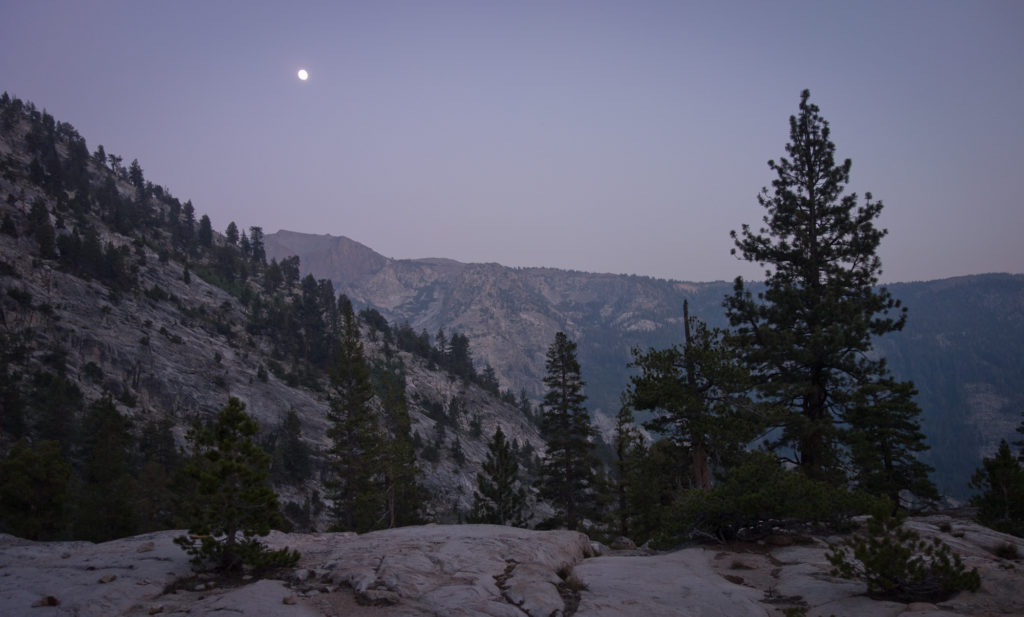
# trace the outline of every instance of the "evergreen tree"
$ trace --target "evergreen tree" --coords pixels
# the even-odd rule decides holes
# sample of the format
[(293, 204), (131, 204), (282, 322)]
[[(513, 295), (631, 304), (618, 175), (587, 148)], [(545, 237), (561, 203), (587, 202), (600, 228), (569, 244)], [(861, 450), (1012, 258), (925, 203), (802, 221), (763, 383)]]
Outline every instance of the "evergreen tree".
[(629, 538), (631, 512), (630, 501), (638, 459), (643, 453), (643, 445), (642, 438), (634, 422), (634, 417), (626, 396), (617, 415), (613, 443), (615, 454), (614, 468), (615, 474), (614, 486), (616, 503), (615, 508), (615, 521), (618, 535)]
[(133, 507), (137, 517), (138, 531), (145, 532), (176, 528), (186, 525), (182, 520), (183, 485), (184, 478), (181, 472), (181, 457), (172, 433), (173, 423), (167, 418), (149, 422), (143, 427), (138, 444), (138, 457), (140, 461), (137, 478), (137, 485), (145, 490), (136, 491), (136, 501)]
[(3, 532), (32, 540), (54, 540), (64, 538), (66, 530), (66, 507), (72, 470), (70, 465), (63, 457), (60, 445), (55, 441), (42, 441), (32, 446), (23, 438), (13, 444), (5, 459), (0, 460), (0, 528)]
[(526, 505), (526, 492), (519, 482), (519, 465), (516, 456), (499, 425), (489, 444), (488, 453), (482, 467), (482, 472), (477, 474), (477, 488), (474, 492), (473, 510), (470, 518), (471, 522), (522, 527), (526, 525), (525, 509)]
[[(868, 194), (860, 207), (856, 193), (844, 194), (851, 166), (850, 159), (836, 165), (829, 126), (804, 90), (797, 115), (790, 118), (790, 142), (786, 146), (787, 157), (768, 164), (777, 175), (771, 192), (764, 188), (757, 201), (766, 209), (765, 226), (756, 232), (746, 225), (732, 235), (741, 258), (765, 268), (765, 290), (755, 297), (739, 277), (724, 304), (733, 329), (731, 341), (756, 382), (756, 397), (775, 407), (781, 434), (768, 445), (788, 449), (809, 478), (843, 480), (843, 440), (839, 425), (858, 418), (849, 418), (853, 404), (867, 404), (856, 392), (869, 385), (890, 380), (885, 362), (870, 354), (873, 338), (903, 328), (906, 313), (885, 288), (875, 288), (882, 268), (876, 252), (885, 231), (874, 227), (883, 205)], [(902, 435), (911, 441), (892, 443), (898, 451), (915, 450), (923, 444), (908, 433)]]
[(382, 464), (388, 523), (389, 528), (420, 523), (419, 512), (423, 505), (424, 493), (417, 480), (417, 469), (407, 400), (405, 379), (400, 364), (397, 368), (385, 367), (381, 374), (381, 398), (385, 430), (383, 435)]
[(134, 187), (139, 188), (144, 186), (145, 182), (142, 168), (137, 159), (133, 159), (129, 167), (128, 175), (129, 181)]
[(195, 227), (196, 223), (195, 214), (195, 208), (189, 199), (184, 204), (182, 208), (184, 219), (181, 223), (181, 231), (182, 241), (185, 246), (189, 248), (193, 248), (195, 237)]
[(1024, 470), (1018, 460), (1014, 458), (1007, 442), (1002, 439), (995, 457), (983, 458), (982, 465), (971, 478), (970, 487), (981, 492), (971, 499), (971, 504), (978, 508), (978, 520), (984, 524), (997, 530), (1024, 537)]
[(83, 447), (84, 468), (74, 527), (74, 537), (96, 542), (102, 542), (130, 535), (136, 531), (136, 520), (134, 511), (135, 497), (135, 487), (131, 472), (130, 458), (133, 439), (129, 429), (129, 422), (116, 408), (108, 396), (91, 404), (83, 417), (81, 440)]
[(29, 214), (29, 229), (37, 243), (39, 247), (40, 255), (45, 258), (51, 258), (55, 256), (56, 240), (56, 233), (50, 219), (50, 215), (45, 203), (41, 198), (36, 198), (32, 203)]
[(855, 484), (863, 490), (873, 495), (886, 495), (894, 506), (900, 505), (899, 492), (905, 488), (917, 496), (930, 499), (939, 499), (938, 492), (927, 476), (933, 469), (916, 458), (915, 454), (927, 449), (918, 421), (920, 411), (913, 399), (917, 392), (910, 382), (898, 382), (888, 379), (865, 385), (854, 394), (847, 418), (848, 425), (844, 440), (849, 446)]
[(246, 405), (232, 396), (210, 426), (194, 425), (188, 434), (192, 455), (184, 470), (196, 485), (188, 511), (188, 534), (175, 540), (192, 558), (193, 564), (200, 567), (209, 560), (219, 570), (239, 570), (246, 564), (256, 566), (289, 565), (298, 560), (298, 554), (288, 550), (270, 551), (257, 537), (267, 535), (272, 527), (283, 524), (277, 496), (270, 487), (268, 474), (270, 458), (254, 441), (259, 429), (257, 422), (244, 411)]
[(454, 333), (450, 336), (449, 343), (449, 350), (447, 358), (447, 367), (450, 372), (465, 379), (472, 379), (476, 377), (476, 373), (473, 364), (469, 340), (467, 336), (459, 333)]
[(436, 355), (436, 360), (439, 365), (446, 368), (449, 353), (448, 340), (443, 328), (439, 328), (435, 337), (435, 346), (434, 350)]
[(275, 442), (272, 455), (271, 474), (272, 479), (283, 483), (300, 484), (309, 477), (311, 466), (309, 448), (301, 438), (301, 423), (297, 414), (294, 409), (289, 409), (283, 421)]
[(685, 344), (661, 350), (651, 349), (642, 354), (635, 350), (633, 365), (642, 371), (631, 379), (630, 403), (637, 409), (654, 411), (651, 419), (643, 424), (647, 429), (670, 436), (680, 447), (688, 448), (692, 457), (692, 486), (704, 490), (711, 488), (711, 461), (721, 465), (733, 458), (754, 435), (755, 425), (745, 412), (751, 406), (738, 392), (744, 388), (746, 375), (722, 343), (722, 333), (716, 329), (709, 329), (703, 322), (689, 315), (688, 303), (684, 301)]
[(262, 228), (258, 226), (251, 226), (249, 238), (251, 252), (250, 257), (254, 271), (257, 271), (265, 265), (266, 259), (266, 255), (264, 243), (264, 236)]
[(338, 347), (336, 363), (331, 375), (333, 393), (330, 400), (329, 420), (333, 423), (327, 434), (332, 442), (330, 452), (333, 476), (331, 497), (333, 501), (332, 515), (335, 529), (362, 532), (384, 527), (385, 513), (382, 504), (383, 486), (380, 472), (381, 444), (378, 427), (371, 404), (374, 392), (359, 333), (358, 323), (349, 300), (343, 296), (339, 300), (342, 319), (342, 332)]
[(541, 432), (548, 446), (541, 471), (540, 496), (555, 505), (556, 520), (571, 530), (577, 529), (585, 516), (593, 514), (595, 500), (594, 489), (596, 461), (593, 453), (594, 445), (591, 440), (596, 434), (584, 404), (585, 398), (579, 364), (576, 358), (576, 345), (563, 332), (558, 332), (546, 356), (546, 375), (543, 381), (547, 389), (542, 406)]
[(228, 244), (232, 246), (237, 246), (239, 242), (239, 231), (237, 226), (235, 222), (231, 221), (228, 225), (225, 231), (225, 238)]
[(199, 245), (203, 247), (211, 247), (213, 235), (211, 221), (208, 215), (204, 214), (199, 220), (198, 241)]
[(1022, 435), (1022, 439), (1013, 443), (1020, 449), (1018, 456), (1018, 461), (1024, 464), (1024, 421), (1022, 421), (1020, 425), (1017, 427), (1016, 431)]
[[(632, 472), (627, 493), (630, 525), (628, 537), (639, 543), (670, 533), (671, 522), (675, 515), (675, 505), (686, 492), (689, 481), (684, 479), (691, 473), (692, 456), (673, 440), (664, 437), (646, 447), (638, 444), (632, 462)], [(708, 492), (695, 490), (691, 492), (703, 495)]]

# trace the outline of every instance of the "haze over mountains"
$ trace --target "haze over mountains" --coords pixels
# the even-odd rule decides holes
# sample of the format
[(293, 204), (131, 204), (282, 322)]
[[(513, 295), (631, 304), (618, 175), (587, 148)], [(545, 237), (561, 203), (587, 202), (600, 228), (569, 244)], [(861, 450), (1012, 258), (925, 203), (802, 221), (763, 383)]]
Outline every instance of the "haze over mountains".
[[(357, 305), (376, 308), (388, 319), (434, 335), (440, 328), (469, 335), (474, 360), (494, 366), (502, 387), (538, 397), (544, 372), (544, 352), (559, 329), (577, 341), (590, 409), (601, 422), (618, 412), (619, 395), (628, 384), (631, 348), (665, 347), (682, 341), (682, 302), (687, 299), (693, 313), (714, 326), (726, 326), (720, 301), (733, 285), (726, 282), (682, 282), (638, 276), (588, 273), (547, 268), (510, 268), (495, 264), (469, 264), (438, 258), (392, 260), (349, 238), (281, 231), (265, 236), (268, 259), (299, 255), (303, 271), (330, 280)], [(1024, 406), (1024, 279), (1024, 275), (989, 274), (923, 282), (898, 283), (887, 286), (910, 310), (906, 329), (876, 342), (897, 377), (915, 381), (923, 413), (923, 428), (933, 449), (923, 458), (936, 468), (935, 480), (943, 494), (965, 497), (969, 478), (982, 456), (992, 454), (999, 440), (1013, 435)]]

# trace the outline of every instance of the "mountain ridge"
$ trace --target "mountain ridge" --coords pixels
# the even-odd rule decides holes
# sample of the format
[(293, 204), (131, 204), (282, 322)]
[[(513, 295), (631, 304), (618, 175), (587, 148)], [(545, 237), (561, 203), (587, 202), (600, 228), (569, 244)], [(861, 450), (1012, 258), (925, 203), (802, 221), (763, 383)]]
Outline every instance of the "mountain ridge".
[[(285, 232), (305, 271), (330, 281), (357, 304), (378, 309), (390, 322), (405, 322), (432, 335), (440, 328), (469, 335), (475, 360), (493, 366), (503, 387), (537, 398), (544, 371), (544, 353), (557, 331), (564, 331), (577, 342), (589, 406), (604, 427), (618, 410), (619, 394), (628, 384), (630, 349), (669, 346), (682, 342), (682, 303), (688, 300), (691, 313), (718, 328), (727, 326), (721, 302), (732, 289), (731, 281), (690, 282), (631, 275), (583, 272), (553, 268), (515, 268), (492, 264), (464, 263), (441, 258), (384, 260), (378, 269), (354, 278), (324, 266), (327, 262), (301, 243), (302, 233)], [(886, 355), (896, 377), (915, 381), (923, 411), (923, 426), (933, 449), (923, 457), (937, 469), (936, 481), (946, 494), (965, 497), (970, 474), (983, 456), (991, 455), (1001, 438), (1011, 438), (1024, 406), (1024, 362), (1015, 359), (1024, 345), (1024, 274), (991, 273), (884, 285), (910, 309), (906, 329), (875, 341), (878, 351)], [(287, 251), (268, 234), (268, 257), (284, 258)], [(339, 245), (357, 241), (332, 236)], [(331, 243), (319, 235), (320, 248)]]

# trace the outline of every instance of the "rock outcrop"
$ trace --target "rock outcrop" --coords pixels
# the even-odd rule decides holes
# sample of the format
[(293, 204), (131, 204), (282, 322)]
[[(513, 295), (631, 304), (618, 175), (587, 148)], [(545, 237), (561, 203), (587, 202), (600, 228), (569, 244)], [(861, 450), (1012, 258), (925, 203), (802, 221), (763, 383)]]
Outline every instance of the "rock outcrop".
[(537, 531), (485, 525), (409, 527), (363, 534), (271, 534), (266, 541), (273, 548), (288, 546), (303, 553), (298, 566), (273, 580), (225, 579), (192, 574), (186, 555), (171, 541), (181, 532), (162, 532), (102, 543), (35, 543), (0, 534), (0, 615), (145, 616), (154, 614), (197, 617), (233, 614), (261, 617), (280, 616), (412, 617), (417, 616), (562, 617), (679, 616), (766, 617), (797, 614), (810, 616), (975, 617), (1024, 614), (1024, 560), (999, 558), (995, 553), (1024, 555), (1024, 540), (944, 516), (912, 519), (909, 524), (925, 538), (939, 537), (981, 572), (982, 588), (937, 604), (884, 602), (867, 598), (863, 584), (831, 577), (825, 539), (800, 538), (786, 547), (769, 543), (694, 547), (663, 553), (634, 549), (596, 553), (600, 548), (582, 534), (568, 531)]

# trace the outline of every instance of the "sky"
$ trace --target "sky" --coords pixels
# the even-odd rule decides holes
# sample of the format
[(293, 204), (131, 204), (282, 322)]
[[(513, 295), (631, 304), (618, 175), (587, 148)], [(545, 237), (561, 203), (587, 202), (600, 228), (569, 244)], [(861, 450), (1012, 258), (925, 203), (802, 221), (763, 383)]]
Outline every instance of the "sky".
[(698, 2), (528, 0), (321, 2), (0, 0), (0, 88), (74, 125), (90, 146), (139, 161), (147, 178), (209, 215), (218, 231), (234, 220), (239, 226), (346, 236), (392, 258), (445, 257), (463, 261), (634, 274), (691, 281), (760, 278), (762, 270), (731, 255), (730, 230), (759, 225), (764, 214), (756, 195), (774, 179), (766, 161), (784, 156), (789, 126), (805, 87), (830, 124), (839, 159), (853, 159), (849, 191), (872, 194), (886, 204), (877, 224), (889, 230), (880, 247), (884, 282), (926, 280), (981, 272), (1024, 272), (1024, 207), (1020, 182), (1024, 155), (1024, 1), (808, 1)]

